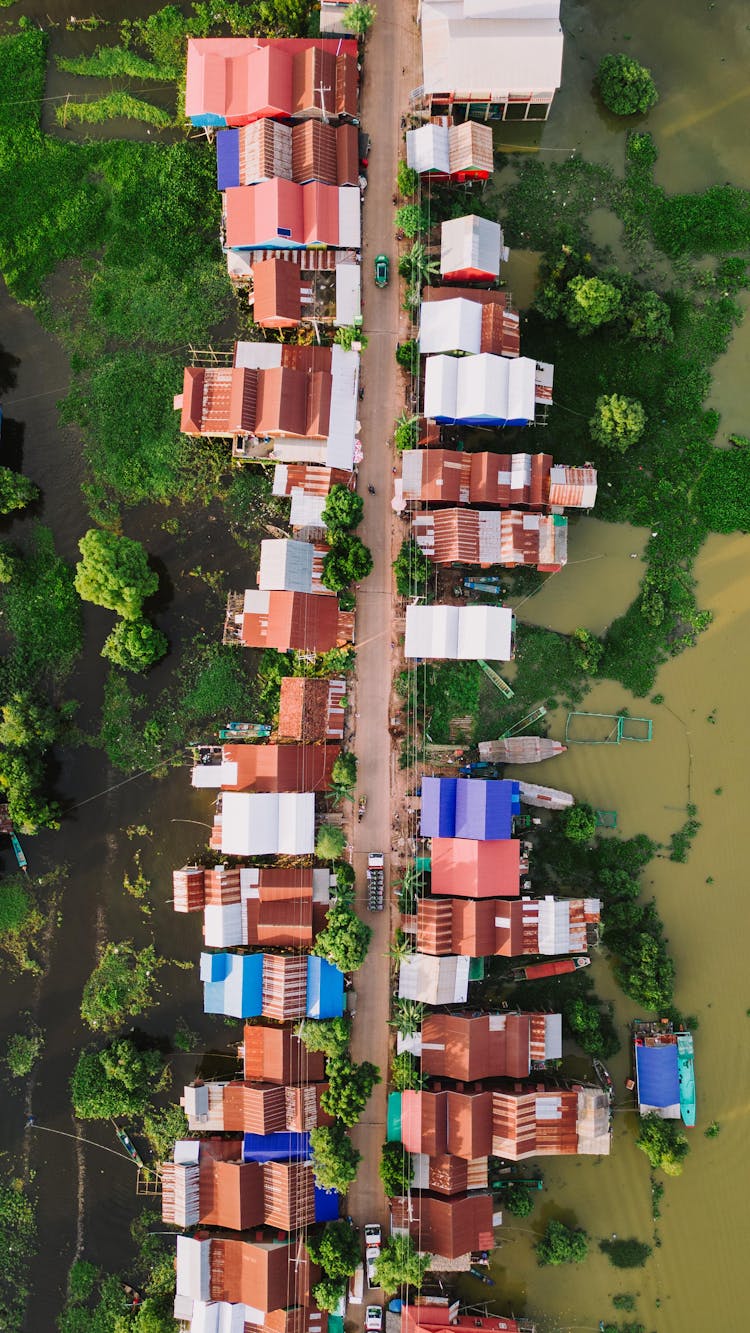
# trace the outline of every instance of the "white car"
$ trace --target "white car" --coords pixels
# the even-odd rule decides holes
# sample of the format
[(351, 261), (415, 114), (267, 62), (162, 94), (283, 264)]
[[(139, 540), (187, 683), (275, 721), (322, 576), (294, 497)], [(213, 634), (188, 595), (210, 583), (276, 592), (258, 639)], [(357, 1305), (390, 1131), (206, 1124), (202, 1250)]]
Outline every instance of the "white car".
[(365, 1327), (366, 1333), (380, 1333), (383, 1325), (383, 1311), (381, 1307), (376, 1305), (371, 1305), (366, 1307), (365, 1318)]
[(364, 1228), (364, 1236), (366, 1248), (376, 1247), (380, 1248), (382, 1241), (382, 1236), (380, 1224), (366, 1224)]
[(377, 1280), (375, 1269), (376, 1263), (381, 1254), (380, 1245), (366, 1248), (365, 1257), (367, 1273), (368, 1287), (371, 1289), (379, 1288), (380, 1284)]

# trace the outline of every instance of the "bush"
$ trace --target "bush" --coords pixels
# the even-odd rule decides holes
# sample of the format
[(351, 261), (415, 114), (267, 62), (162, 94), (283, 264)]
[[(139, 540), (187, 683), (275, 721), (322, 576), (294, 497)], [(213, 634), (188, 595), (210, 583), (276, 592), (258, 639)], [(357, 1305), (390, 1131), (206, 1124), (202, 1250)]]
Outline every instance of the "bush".
[(397, 185), (398, 193), (403, 197), (413, 197), (417, 191), (419, 183), (419, 176), (418, 172), (408, 166), (405, 160), (401, 159), (398, 163), (397, 172)]
[(4, 466), (0, 466), (0, 514), (4, 515), (25, 507), (39, 496), (39, 489), (27, 478)]
[(399, 452), (416, 448), (418, 441), (418, 418), (404, 413), (396, 420), (394, 431), (394, 444)]
[(75, 587), (82, 599), (115, 611), (125, 619), (138, 620), (144, 600), (157, 590), (159, 576), (149, 567), (147, 553), (139, 542), (98, 529), (91, 529), (78, 541), (82, 559), (76, 566)]
[(503, 1208), (511, 1214), (520, 1218), (528, 1217), (534, 1209), (535, 1199), (535, 1192), (519, 1184), (512, 1184), (503, 1193), (502, 1198)]
[(321, 1020), (305, 1020), (298, 1029), (298, 1036), (310, 1052), (322, 1052), (331, 1058), (347, 1053), (351, 1036), (351, 1023), (348, 1017), (342, 1016), (336, 1018)]
[(653, 291), (647, 291), (627, 307), (626, 314), (632, 336), (639, 339), (650, 346), (663, 346), (674, 341), (674, 331), (672, 327), (670, 309), (666, 302)]
[(118, 1038), (98, 1052), (83, 1052), (79, 1057), (71, 1081), (71, 1098), (75, 1115), (82, 1119), (106, 1119), (124, 1116), (139, 1116), (144, 1113), (152, 1093), (164, 1074), (165, 1066), (164, 1059), (158, 1051), (139, 1051), (129, 1038)]
[(601, 60), (597, 75), (597, 84), (604, 105), (616, 115), (627, 116), (637, 114), (644, 114), (656, 104), (659, 96), (650, 71), (632, 58), (624, 54), (608, 54)]
[(410, 1236), (397, 1234), (387, 1238), (384, 1242), (375, 1265), (376, 1277), (386, 1297), (391, 1297), (403, 1287), (412, 1287), (420, 1291), (425, 1273), (430, 1266), (431, 1254), (420, 1254)]
[(585, 336), (601, 326), (614, 320), (621, 312), (622, 296), (620, 290), (614, 285), (595, 276), (586, 278), (582, 275), (577, 275), (568, 282), (563, 301), (564, 313), (569, 326)]
[(343, 829), (331, 825), (323, 824), (318, 831), (315, 848), (315, 854), (318, 859), (332, 861), (340, 858), (346, 846), (346, 836)]
[(318, 956), (325, 958), (341, 971), (347, 973), (357, 970), (365, 960), (373, 930), (353, 912), (349, 906), (337, 903), (328, 909), (326, 916), (326, 927), (317, 935), (312, 952)]
[(29, 1031), (12, 1034), (8, 1040), (3, 1060), (13, 1078), (27, 1078), (42, 1053), (44, 1042), (43, 1034), (36, 1024), (32, 1023)]
[(34, 1256), (37, 1249), (37, 1229), (34, 1203), (24, 1191), (23, 1182), (19, 1179), (0, 1181), (0, 1247), (3, 1259), (0, 1269), (0, 1321), (6, 1330), (20, 1330), (26, 1327), (25, 1316)]
[(564, 812), (562, 824), (565, 836), (570, 842), (588, 844), (595, 835), (596, 827), (596, 815), (592, 807), (586, 804), (579, 804)]
[(345, 1279), (354, 1273), (361, 1259), (359, 1234), (344, 1218), (326, 1224), (321, 1232), (316, 1229), (310, 1231), (306, 1238), (306, 1247), (311, 1258), (329, 1277), (339, 1280)]
[(380, 1071), (368, 1060), (357, 1065), (344, 1055), (328, 1057), (326, 1064), (326, 1077), (330, 1087), (321, 1095), (321, 1104), (324, 1111), (335, 1119), (340, 1120), (345, 1127), (350, 1128), (358, 1121), (376, 1084), (380, 1082)]
[(600, 1250), (605, 1253), (613, 1266), (620, 1268), (628, 1268), (643, 1267), (653, 1251), (651, 1246), (633, 1238), (600, 1241), (599, 1246)]
[(407, 597), (416, 596), (423, 592), (431, 570), (431, 564), (428, 558), (422, 551), (415, 539), (410, 538), (403, 541), (398, 555), (393, 564), (397, 592), (402, 596)]
[(81, 1005), (81, 1015), (88, 1026), (95, 1030), (111, 1030), (123, 1024), (127, 1019), (141, 1016), (157, 1004), (157, 974), (164, 961), (157, 957), (153, 944), (137, 950), (129, 940), (118, 943), (109, 943), (105, 946), (98, 963), (84, 987)]
[(355, 785), (357, 777), (357, 762), (356, 755), (352, 752), (342, 752), (337, 757), (332, 767), (331, 776), (333, 785), (345, 789), (351, 789)]
[(391, 1062), (391, 1081), (395, 1091), (418, 1090), (425, 1086), (426, 1080), (420, 1071), (415, 1058), (410, 1052), (405, 1051), (393, 1056)]
[(176, 124), (174, 116), (163, 108), (140, 98), (134, 96), (123, 90), (111, 92), (97, 99), (81, 102), (68, 101), (55, 109), (55, 116), (58, 124), (67, 125), (68, 121), (89, 124), (101, 124), (113, 119), (130, 119), (153, 126), (158, 129), (172, 128)]
[(556, 1266), (566, 1263), (581, 1263), (588, 1255), (588, 1236), (581, 1228), (571, 1228), (554, 1219), (549, 1222), (542, 1238), (535, 1246), (539, 1266)]
[(34, 526), (25, 554), (15, 557), (17, 563), (10, 583), (3, 589), (4, 619), (14, 642), (8, 667), (14, 684), (25, 689), (29, 683), (49, 678), (55, 683), (63, 682), (81, 651), (83, 637), (82, 608), (74, 586), (73, 570), (56, 552), (52, 531), (40, 524)]
[(689, 1142), (680, 1127), (680, 1122), (662, 1119), (656, 1112), (649, 1114), (641, 1119), (640, 1131), (636, 1143), (646, 1155), (653, 1169), (659, 1169), (669, 1176), (677, 1176), (682, 1173), (684, 1160), (689, 1150)]
[(414, 1167), (411, 1153), (399, 1142), (385, 1142), (382, 1147), (379, 1174), (385, 1193), (389, 1198), (400, 1197), (407, 1193), (414, 1179)]
[(592, 439), (604, 447), (623, 453), (640, 439), (646, 426), (646, 414), (642, 405), (638, 400), (615, 394), (598, 396), (595, 406), (595, 413), (588, 423)]
[(322, 521), (329, 530), (349, 530), (357, 527), (361, 520), (364, 506), (363, 498), (347, 486), (337, 483), (332, 486), (322, 513)]
[(604, 651), (604, 645), (600, 639), (586, 629), (578, 628), (573, 633), (572, 638), (573, 660), (581, 672), (591, 675), (597, 675)]
[(413, 204), (407, 204), (396, 210), (395, 219), (395, 229), (402, 231), (407, 238), (412, 239), (420, 233), (429, 230), (429, 216), (421, 206)]
[(176, 1141), (185, 1138), (189, 1131), (188, 1119), (182, 1107), (176, 1103), (146, 1111), (143, 1121), (143, 1130), (157, 1161), (162, 1162), (169, 1157)]
[(68, 1281), (68, 1292), (69, 1300), (75, 1304), (82, 1304), (87, 1302), (93, 1293), (99, 1276), (99, 1271), (95, 1265), (85, 1260), (77, 1260), (71, 1265)]
[(345, 9), (341, 24), (350, 32), (361, 38), (365, 36), (374, 22), (377, 11), (375, 6), (367, 0), (355, 0)]
[(362, 1155), (354, 1146), (342, 1125), (335, 1124), (330, 1127), (319, 1127), (312, 1130), (310, 1136), (310, 1143), (313, 1169), (317, 1185), (324, 1190), (345, 1194), (356, 1175)]
[(148, 620), (141, 618), (137, 619), (120, 619), (113, 630), (107, 638), (101, 651), (101, 656), (110, 660), (113, 664), (129, 671), (142, 673), (147, 671), (167, 653), (168, 643), (166, 636)]

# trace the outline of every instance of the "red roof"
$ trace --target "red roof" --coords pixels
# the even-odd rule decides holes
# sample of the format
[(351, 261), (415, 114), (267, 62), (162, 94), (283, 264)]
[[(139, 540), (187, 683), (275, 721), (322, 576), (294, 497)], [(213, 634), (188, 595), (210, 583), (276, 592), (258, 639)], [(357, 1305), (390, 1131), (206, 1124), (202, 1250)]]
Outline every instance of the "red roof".
[(338, 637), (338, 606), (336, 598), (286, 591), (273, 591), (268, 594), (268, 610), (265, 615), (247, 612), (243, 614), (241, 640), (247, 647), (271, 647), (282, 651), (293, 650), (323, 652), (336, 646)]
[(320, 1053), (308, 1052), (303, 1043), (289, 1029), (246, 1023), (244, 1029), (243, 1045), (241, 1049), (244, 1054), (244, 1075), (247, 1080), (285, 1084), (292, 1084), (300, 1081), (317, 1082), (324, 1077), (324, 1056)]
[[(429, 1077), (448, 1077), (454, 1080), (468, 1082), (495, 1077), (522, 1077), (528, 1075), (530, 1066), (531, 1015), (507, 1013), (495, 1015), (430, 1013), (424, 1019), (421, 1032), (421, 1057), (423, 1073)], [(451, 1143), (451, 1152), (458, 1151)]]
[(254, 1243), (239, 1239), (212, 1237), (205, 1240), (210, 1248), (210, 1300), (236, 1304), (243, 1303), (265, 1314), (291, 1305), (307, 1307), (310, 1303), (310, 1265), (306, 1250), (297, 1240), (290, 1243)]
[(262, 327), (293, 327), (301, 322), (301, 270), (299, 265), (279, 259), (265, 259), (253, 265), (253, 291), (254, 295), (253, 314), (255, 322)]
[(256, 371), (242, 368), (218, 367), (205, 368), (192, 367), (184, 369), (180, 430), (188, 435), (228, 435), (253, 431), (255, 426), (256, 408)]
[(230, 791), (283, 792), (316, 791), (327, 789), (330, 784), (330, 772), (341, 747), (335, 745), (316, 747), (301, 745), (250, 744), (230, 744), (223, 747), (223, 762), (237, 764), (236, 781), (223, 783), (223, 789)]
[(431, 838), (431, 888), (433, 893), (472, 898), (517, 897), (520, 892), (520, 843), (517, 839), (499, 840), (478, 840), (459, 838)]
[[(321, 97), (327, 97), (326, 110), (329, 115), (357, 116), (357, 45), (354, 39), (319, 39), (206, 38), (188, 40), (185, 109), (187, 118), (199, 121), (212, 117), (230, 125), (242, 125), (266, 115), (285, 117), (303, 112), (321, 110)], [(321, 94), (321, 83), (329, 92)]]
[(493, 1199), (488, 1193), (472, 1192), (450, 1198), (439, 1198), (427, 1193), (413, 1194), (408, 1199), (392, 1201), (392, 1220), (394, 1228), (407, 1228), (421, 1249), (452, 1260), (472, 1251), (494, 1248)]
[[(404, 1305), (401, 1308), (401, 1333), (433, 1333), (434, 1329), (477, 1330), (484, 1333), (521, 1333), (521, 1326), (515, 1319), (498, 1316), (480, 1316), (474, 1315), (456, 1316), (448, 1305), (438, 1306), (431, 1304)], [(534, 1333), (528, 1320), (524, 1320), (524, 1333)]]

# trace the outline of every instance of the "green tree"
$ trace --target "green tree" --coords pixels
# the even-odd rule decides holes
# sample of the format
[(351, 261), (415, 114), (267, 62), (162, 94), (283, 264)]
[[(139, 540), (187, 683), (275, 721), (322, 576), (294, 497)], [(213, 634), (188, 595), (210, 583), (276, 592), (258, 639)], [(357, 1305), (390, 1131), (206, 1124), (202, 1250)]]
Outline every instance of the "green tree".
[(352, 752), (342, 752), (337, 757), (332, 767), (331, 778), (334, 786), (345, 791), (351, 791), (357, 780), (357, 764), (356, 755)]
[(572, 639), (573, 659), (577, 667), (583, 672), (590, 675), (597, 675), (604, 651), (604, 645), (598, 637), (584, 628), (578, 628), (573, 632)]
[(572, 1228), (554, 1219), (548, 1223), (545, 1233), (535, 1247), (538, 1265), (543, 1266), (551, 1265), (556, 1266), (565, 1263), (581, 1263), (588, 1255), (588, 1237), (586, 1232), (579, 1228)]
[(354, 1273), (361, 1259), (361, 1244), (358, 1230), (343, 1218), (327, 1223), (321, 1230), (315, 1229), (310, 1231), (306, 1240), (306, 1246), (311, 1259), (330, 1277), (339, 1280), (345, 1279)]
[(391, 1081), (395, 1091), (418, 1090), (425, 1086), (426, 1080), (420, 1071), (415, 1058), (408, 1050), (393, 1056), (391, 1062)]
[(659, 1169), (669, 1176), (679, 1176), (682, 1172), (684, 1160), (689, 1151), (689, 1141), (681, 1129), (681, 1122), (662, 1119), (655, 1111), (641, 1118), (640, 1132), (636, 1141), (638, 1146), (646, 1155), (653, 1169)]
[(427, 213), (420, 205), (412, 204), (406, 204), (396, 210), (395, 219), (395, 229), (402, 231), (407, 238), (412, 239), (420, 233), (428, 230), (429, 224), (429, 218)]
[(45, 766), (41, 755), (33, 750), (15, 750), (0, 751), (0, 787), (5, 793), (11, 820), (18, 830), (26, 834), (35, 834), (40, 827), (56, 829), (59, 825), (60, 808), (57, 802), (48, 800), (39, 792), (46, 780)]
[(329, 551), (323, 559), (322, 576), (322, 583), (334, 592), (342, 591), (353, 583), (360, 583), (371, 573), (373, 566), (373, 559), (370, 551), (358, 536), (335, 529), (330, 535)]
[(19, 552), (9, 543), (1, 543), (0, 548), (0, 585), (12, 582), (22, 566), (22, 558)]
[(535, 1197), (535, 1191), (518, 1184), (512, 1184), (503, 1192), (502, 1199), (503, 1208), (516, 1217), (523, 1218), (529, 1216), (534, 1209)]
[(409, 1235), (395, 1235), (385, 1239), (375, 1266), (377, 1279), (386, 1297), (391, 1297), (403, 1287), (411, 1287), (420, 1290), (432, 1256), (428, 1254), (420, 1254)]
[(418, 417), (403, 412), (396, 421), (394, 429), (394, 444), (399, 452), (409, 449), (416, 448), (418, 441)]
[(361, 38), (365, 36), (371, 27), (375, 19), (377, 11), (375, 6), (365, 0), (355, 0), (346, 9), (342, 19), (342, 25), (350, 32)]
[(671, 314), (669, 306), (656, 292), (646, 291), (630, 304), (626, 311), (626, 317), (630, 326), (631, 335), (651, 346), (663, 346), (674, 341), (674, 332), (671, 322)]
[(296, 1033), (310, 1052), (321, 1052), (330, 1057), (343, 1056), (348, 1050), (351, 1037), (351, 1022), (347, 1015), (330, 1019), (318, 1020), (303, 1020)]
[(416, 376), (419, 371), (419, 345), (417, 340), (413, 338), (397, 345), (396, 352), (396, 360), (398, 365), (410, 375)]
[(416, 239), (409, 250), (398, 261), (399, 274), (406, 279), (408, 284), (416, 290), (418, 298), (421, 299), (421, 289), (439, 277), (440, 269), (439, 260), (432, 256), (422, 240)]
[(616, 968), (617, 979), (627, 994), (645, 1009), (657, 1012), (669, 1006), (673, 998), (675, 966), (673, 961), (668, 955), (663, 940), (648, 930), (637, 930), (639, 920), (634, 920), (627, 934), (625, 942), (620, 935), (617, 940), (618, 951), (624, 950), (621, 962)]
[(644, 114), (656, 104), (659, 96), (651, 72), (630, 56), (623, 54), (607, 54), (600, 62), (596, 78), (598, 89), (604, 105), (616, 115), (624, 116)]
[(54, 742), (58, 733), (58, 720), (53, 708), (41, 700), (36, 700), (27, 692), (16, 691), (0, 708), (0, 746), (12, 748), (24, 749), (30, 747), (46, 748)]
[(362, 1155), (354, 1146), (345, 1129), (341, 1125), (335, 1124), (330, 1127), (319, 1127), (311, 1130), (310, 1141), (313, 1168), (316, 1182), (324, 1190), (334, 1190), (340, 1194), (345, 1194), (356, 1175)]
[(117, 1038), (99, 1051), (81, 1053), (72, 1076), (70, 1088), (74, 1112), (80, 1119), (108, 1119), (112, 1117), (143, 1115), (154, 1089), (163, 1077), (165, 1068), (164, 1058), (158, 1051), (139, 1051), (129, 1038)]
[(322, 513), (323, 522), (329, 530), (349, 530), (357, 527), (361, 520), (364, 506), (363, 498), (347, 486), (337, 483), (332, 486)]
[(400, 1197), (407, 1193), (414, 1179), (414, 1167), (412, 1155), (400, 1142), (385, 1142), (382, 1147), (379, 1174), (385, 1193), (389, 1198)]
[(130, 940), (117, 943), (107, 943), (95, 968), (84, 987), (81, 1005), (81, 1015), (88, 1026), (95, 1030), (111, 1030), (123, 1024), (127, 1019), (140, 1016), (153, 1008), (157, 1001), (157, 974), (164, 961), (157, 957), (153, 944), (136, 949)]
[(593, 440), (604, 447), (623, 453), (640, 439), (645, 429), (647, 418), (644, 409), (640, 401), (616, 394), (598, 396), (596, 401), (594, 415), (589, 422), (590, 433)]
[(626, 1268), (643, 1267), (653, 1251), (651, 1246), (634, 1238), (613, 1239), (600, 1241), (599, 1246), (600, 1250), (605, 1253), (613, 1266), (620, 1268)]
[(168, 643), (166, 636), (147, 619), (120, 619), (105, 641), (100, 655), (123, 669), (134, 672), (146, 672), (167, 653)]
[(397, 186), (398, 192), (402, 197), (409, 198), (413, 197), (417, 190), (419, 183), (419, 176), (418, 172), (408, 166), (405, 160), (401, 159), (398, 163), (397, 172)]
[(368, 338), (362, 333), (361, 329), (355, 326), (342, 326), (337, 329), (334, 338), (334, 342), (346, 351), (350, 351), (356, 346), (361, 350), (366, 349), (368, 342)]
[(563, 828), (565, 836), (570, 842), (588, 844), (594, 836), (596, 828), (596, 816), (592, 807), (586, 804), (579, 804), (565, 811), (563, 817)]
[(568, 324), (582, 335), (587, 335), (604, 324), (613, 321), (621, 312), (622, 296), (620, 290), (612, 284), (594, 276), (587, 278), (579, 274), (572, 278), (567, 285), (563, 307)]
[(380, 1071), (369, 1060), (357, 1064), (345, 1055), (328, 1057), (326, 1064), (326, 1077), (330, 1087), (321, 1095), (321, 1104), (326, 1112), (335, 1119), (340, 1120), (345, 1127), (350, 1128), (358, 1121), (368, 1101), (374, 1086), (381, 1081)]
[(373, 930), (355, 914), (347, 905), (336, 903), (328, 909), (326, 916), (326, 927), (318, 934), (313, 947), (313, 953), (326, 959), (345, 973), (357, 970), (365, 960)]
[(401, 596), (408, 597), (420, 595), (426, 586), (431, 569), (431, 564), (428, 558), (422, 551), (415, 539), (410, 538), (403, 541), (398, 555), (393, 563), (397, 591)]
[(319, 1309), (329, 1313), (335, 1313), (345, 1295), (347, 1283), (345, 1279), (332, 1278), (326, 1274), (312, 1287), (312, 1295)]
[(35, 1064), (40, 1057), (44, 1046), (44, 1036), (41, 1029), (32, 1021), (28, 1021), (27, 1031), (18, 1032), (11, 1035), (8, 1040), (3, 1058), (3, 1062), (7, 1067), (12, 1077), (17, 1078), (27, 1078)]
[(332, 825), (322, 824), (318, 830), (315, 848), (315, 854), (318, 859), (330, 861), (336, 860), (341, 857), (346, 845), (346, 835), (342, 829)]
[(174, 1145), (177, 1140), (186, 1138), (189, 1131), (188, 1119), (180, 1104), (171, 1103), (167, 1106), (147, 1109), (143, 1119), (143, 1130), (158, 1163), (164, 1161), (169, 1157)]
[(25, 507), (40, 495), (38, 487), (22, 474), (17, 473), (6, 467), (0, 465), (0, 514), (4, 515)]
[(420, 1001), (396, 997), (393, 1001), (393, 1014), (389, 1024), (398, 1031), (402, 1036), (407, 1037), (414, 1035), (420, 1031), (425, 1013), (425, 1005)]
[(82, 599), (115, 611), (126, 619), (139, 620), (143, 601), (154, 593), (158, 586), (158, 575), (149, 567), (147, 553), (139, 542), (100, 529), (91, 529), (78, 541), (82, 557), (76, 567), (75, 587)]

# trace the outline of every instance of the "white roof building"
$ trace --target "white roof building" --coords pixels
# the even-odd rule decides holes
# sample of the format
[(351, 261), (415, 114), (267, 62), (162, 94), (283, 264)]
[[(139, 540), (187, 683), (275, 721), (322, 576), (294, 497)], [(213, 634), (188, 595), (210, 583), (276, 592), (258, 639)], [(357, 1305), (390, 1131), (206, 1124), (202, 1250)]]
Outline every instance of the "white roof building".
[(420, 173), (432, 171), (448, 175), (450, 171), (449, 131), (447, 126), (430, 123), (406, 133), (406, 154), (408, 167)]
[(262, 855), (307, 855), (313, 853), (315, 840), (315, 797), (313, 793), (272, 793), (224, 792), (222, 796), (221, 839), (221, 852), (227, 855), (243, 856)]
[(283, 539), (262, 539), (258, 580), (259, 589), (266, 591), (289, 591), (307, 593), (313, 592), (313, 546), (307, 542), (281, 538)]
[(440, 266), (441, 276), (448, 279), (498, 279), (502, 262), (507, 262), (509, 252), (504, 243), (502, 228), (499, 223), (473, 214), (447, 220), (441, 224), (441, 255)]
[(462, 956), (436, 956), (414, 953), (403, 958), (400, 964), (398, 994), (400, 998), (414, 999), (423, 1003), (434, 1005), (465, 1003), (468, 997), (470, 958)]
[(353, 327), (361, 316), (361, 266), (357, 263), (339, 262), (335, 269), (335, 311), (334, 324), (338, 327)]
[(537, 379), (548, 376), (552, 368), (525, 357), (508, 358), (486, 353), (458, 358), (441, 354), (426, 357), (423, 410), (425, 418), (440, 422), (495, 426), (528, 424), (534, 421), (537, 401), (551, 402), (551, 390), (545, 385), (537, 389)]
[(483, 306), (478, 302), (458, 297), (450, 300), (422, 302), (420, 312), (419, 351), (424, 355), (445, 354), (459, 352), (478, 355), (481, 349)]
[(510, 661), (513, 655), (513, 640), (514, 618), (510, 608), (486, 606), (459, 607), (440, 605), (427, 606), (411, 605), (406, 612), (405, 656), (409, 658), (432, 659)]
[(479, 101), (505, 105), (511, 99), (521, 102), (549, 104), (561, 82), (563, 34), (559, 19), (559, 0), (422, 0), (421, 19), (423, 71), (422, 87), (428, 99), (453, 96), (460, 102)]

